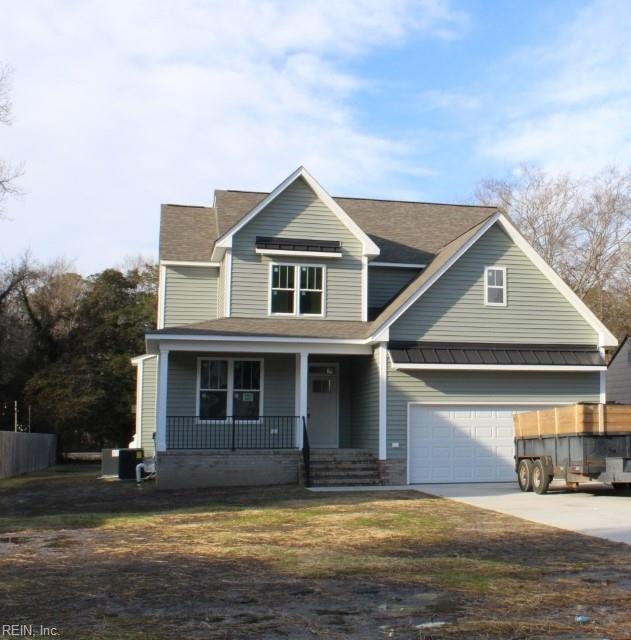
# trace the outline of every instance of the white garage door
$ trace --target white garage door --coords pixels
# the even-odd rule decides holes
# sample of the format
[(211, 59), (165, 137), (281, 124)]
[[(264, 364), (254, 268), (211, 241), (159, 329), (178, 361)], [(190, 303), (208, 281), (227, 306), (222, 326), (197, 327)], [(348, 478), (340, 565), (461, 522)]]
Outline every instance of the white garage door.
[(411, 483), (444, 483), (514, 481), (514, 439), (513, 413), (533, 410), (543, 407), (531, 406), (451, 406), (411, 405), (409, 417), (409, 462)]

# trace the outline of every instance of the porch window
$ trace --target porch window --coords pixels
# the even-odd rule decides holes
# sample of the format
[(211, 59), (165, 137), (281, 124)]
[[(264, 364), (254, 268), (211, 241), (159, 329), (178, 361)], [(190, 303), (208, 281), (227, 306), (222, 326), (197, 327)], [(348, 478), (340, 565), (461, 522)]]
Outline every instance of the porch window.
[(283, 315), (320, 316), (324, 315), (324, 267), (308, 265), (285, 265), (273, 264), (271, 271), (270, 313)]
[(201, 420), (224, 420), (229, 416), (242, 419), (258, 420), (261, 414), (262, 359), (249, 360), (229, 358), (199, 358), (198, 370), (199, 387), (198, 394), (198, 414)]
[(228, 384), (228, 362), (225, 360), (216, 360), (204, 359), (200, 363), (199, 415), (204, 419), (225, 419), (227, 414)]

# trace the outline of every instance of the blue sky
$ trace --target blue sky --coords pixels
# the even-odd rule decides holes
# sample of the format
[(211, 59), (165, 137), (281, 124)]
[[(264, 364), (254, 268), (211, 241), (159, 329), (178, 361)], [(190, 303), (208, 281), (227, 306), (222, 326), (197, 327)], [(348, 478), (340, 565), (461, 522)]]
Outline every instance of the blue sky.
[(214, 187), (270, 190), (298, 165), (304, 163), (332, 194), (458, 202), (470, 201), (476, 184), (483, 178), (508, 176), (522, 163), (538, 164), (552, 172), (591, 173), (611, 164), (631, 165), (631, 2), (624, 0), (484, 0), (386, 0), (265, 2), (261, 0), (215, 2), (135, 0), (131, 2), (33, 2), (3, 2), (0, 44), (0, 60), (13, 66), (14, 125), (0, 129), (0, 157), (24, 162), (23, 197), (9, 201), (0, 228), (0, 259), (7, 259), (27, 248), (40, 260), (69, 257), (83, 273), (96, 271), (136, 253), (156, 257), (160, 202), (211, 204)]

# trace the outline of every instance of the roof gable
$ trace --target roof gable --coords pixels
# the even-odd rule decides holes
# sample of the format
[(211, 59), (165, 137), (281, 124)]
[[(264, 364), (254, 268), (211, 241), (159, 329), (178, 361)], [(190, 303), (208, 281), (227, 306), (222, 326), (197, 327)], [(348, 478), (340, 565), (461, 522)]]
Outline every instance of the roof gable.
[(223, 252), (232, 246), (232, 240), (235, 234), (253, 219), (287, 189), (298, 180), (302, 179), (314, 192), (319, 199), (333, 212), (344, 226), (362, 243), (363, 255), (373, 257), (379, 255), (380, 251), (378, 246), (374, 242), (323, 188), (304, 167), (299, 167), (275, 189), (256, 204), (250, 211), (217, 238), (213, 252), (213, 259), (218, 259)]
[(588, 307), (536, 252), (508, 219), (500, 213), (496, 213), (451, 242), (441, 249), (436, 258), (423, 273), (416, 278), (378, 317), (373, 324), (373, 336), (377, 339), (386, 339), (389, 327), (400, 317), (482, 237), (497, 223), (520, 249), (598, 334), (599, 347), (617, 345), (617, 340)]

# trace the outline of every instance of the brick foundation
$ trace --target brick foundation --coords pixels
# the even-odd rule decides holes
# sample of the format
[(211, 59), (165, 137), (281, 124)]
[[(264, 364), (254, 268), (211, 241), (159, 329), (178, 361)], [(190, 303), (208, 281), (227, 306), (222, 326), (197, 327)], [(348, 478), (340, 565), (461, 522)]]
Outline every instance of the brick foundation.
[(297, 484), (299, 480), (299, 452), (294, 450), (262, 450), (234, 451), (182, 450), (172, 450), (157, 453), (156, 475), (158, 488), (163, 489), (197, 488), (202, 487)]
[(401, 459), (390, 459), (386, 460), (378, 460), (381, 484), (386, 485), (403, 485), (407, 483), (407, 474), (406, 461)]

